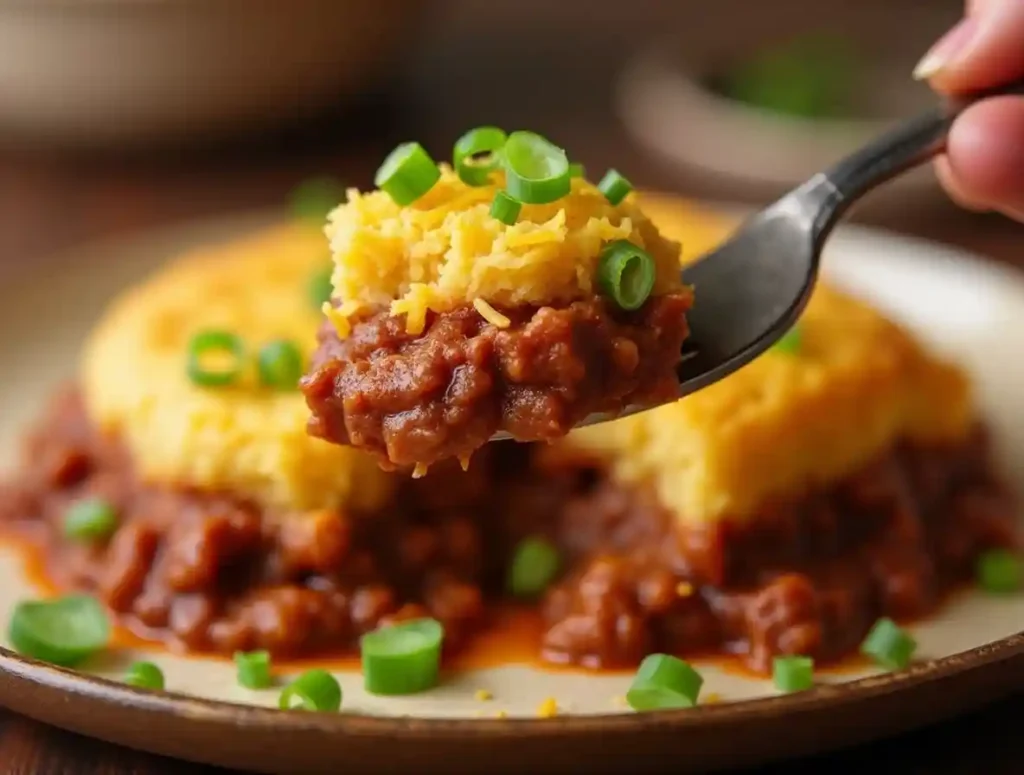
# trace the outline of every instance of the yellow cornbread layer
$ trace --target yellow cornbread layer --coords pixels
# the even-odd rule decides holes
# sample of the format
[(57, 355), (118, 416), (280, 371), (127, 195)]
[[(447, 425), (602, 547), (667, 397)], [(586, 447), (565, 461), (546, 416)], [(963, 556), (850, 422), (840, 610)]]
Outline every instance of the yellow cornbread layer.
[(565, 303), (595, 295), (595, 269), (604, 244), (625, 239), (649, 251), (657, 268), (653, 294), (662, 294), (679, 287), (679, 244), (662, 236), (630, 195), (618, 205), (611, 205), (595, 185), (582, 179), (573, 179), (571, 194), (547, 205), (524, 205), (516, 223), (508, 226), (489, 215), (495, 194), (505, 186), (502, 174), (495, 173), (492, 185), (469, 187), (445, 164), (440, 179), (430, 191), (410, 206), (400, 207), (385, 192), (349, 190), (348, 201), (332, 211), (326, 228), (334, 261), (333, 279), (335, 307), (324, 308), (341, 337), (348, 336), (351, 318), (366, 310), (389, 306), (391, 315), (406, 315), (407, 330), (415, 335), (423, 330), (428, 311), (443, 312), (481, 300), (498, 307)]
[[(228, 492), (289, 510), (347, 506), (372, 509), (387, 496), (390, 481), (369, 456), (306, 435), (308, 408), (299, 390), (279, 392), (259, 387), (254, 358), (260, 345), (280, 338), (296, 342), (307, 361), (316, 343), (316, 331), (322, 318), (309, 292), (310, 277), (329, 268), (328, 251), (320, 229), (290, 224), (227, 243), (200, 248), (168, 264), (164, 269), (116, 299), (87, 340), (80, 374), (89, 415), (104, 429), (118, 433), (127, 442), (139, 471), (145, 479)], [(225, 388), (195, 386), (186, 372), (187, 343), (195, 332), (210, 328), (230, 331), (243, 337), (252, 357), (240, 384)]]
[[(956, 367), (930, 356), (908, 333), (866, 304), (822, 283), (816, 290), (800, 322), (801, 346), (795, 354), (772, 350), (721, 382), (670, 405), (613, 422), (574, 431), (550, 453), (575, 455), (579, 449), (607, 460), (613, 475), (622, 481), (652, 483), (662, 503), (683, 521), (695, 523), (751, 516), (770, 499), (794, 496), (850, 475), (901, 438), (938, 443), (964, 438), (972, 425), (971, 395), (965, 375)], [(686, 210), (661, 197), (648, 211), (667, 233), (685, 226)]]

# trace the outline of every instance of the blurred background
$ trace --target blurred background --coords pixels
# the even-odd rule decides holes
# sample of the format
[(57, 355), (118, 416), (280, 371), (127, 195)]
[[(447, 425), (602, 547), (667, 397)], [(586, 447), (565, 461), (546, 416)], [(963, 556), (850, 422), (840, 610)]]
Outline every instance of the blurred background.
[[(564, 147), (596, 176), (612, 164), (638, 184), (707, 199), (764, 203), (892, 123), (928, 105), (933, 96), (909, 74), (926, 47), (961, 15), (959, 0), (486, 0), (0, 0), (0, 259), (10, 270), (79, 242), (223, 211), (280, 204), (300, 180), (327, 173), (346, 184), (366, 186), (384, 154), (397, 142), (414, 138), (443, 159), (462, 130), (483, 123), (540, 131)], [(962, 214), (944, 199), (927, 169), (871, 196), (855, 214), (858, 219), (998, 253), (1024, 230), (1001, 217)]]

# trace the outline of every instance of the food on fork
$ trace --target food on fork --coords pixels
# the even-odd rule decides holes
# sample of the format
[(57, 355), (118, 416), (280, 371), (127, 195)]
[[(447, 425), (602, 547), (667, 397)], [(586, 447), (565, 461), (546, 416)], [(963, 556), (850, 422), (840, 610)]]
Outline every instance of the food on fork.
[(537, 134), (483, 127), (466, 134), (456, 145), (452, 167), (436, 164), (417, 143), (397, 148), (379, 170), (375, 192), (349, 191), (348, 201), (330, 215), (327, 230), (334, 262), (333, 290), (314, 363), (302, 386), (312, 413), (310, 432), (324, 440), (373, 452), (387, 469), (411, 468), (417, 477), (438, 461), (456, 457), (463, 462), (500, 431), (521, 442), (559, 439), (591, 413), (617, 414), (628, 406), (660, 403), (677, 395), (677, 371), (692, 294), (680, 281), (678, 244), (663, 237), (638, 205), (625, 178), (611, 170), (597, 186), (575, 172), (564, 152)]

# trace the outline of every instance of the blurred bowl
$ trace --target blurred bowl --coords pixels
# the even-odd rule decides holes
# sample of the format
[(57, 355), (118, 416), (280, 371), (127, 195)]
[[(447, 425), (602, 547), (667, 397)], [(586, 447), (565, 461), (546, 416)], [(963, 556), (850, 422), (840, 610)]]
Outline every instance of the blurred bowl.
[(143, 0), (1, 0), (0, 11), (0, 135), (21, 140), (111, 146), (206, 140), (236, 133), (286, 124), (324, 108), (335, 100), (374, 89), (400, 61), (422, 19), (425, 0), (390, 0), (376, 4), (362, 0)]
[[(699, 61), (685, 60), (676, 53), (679, 47), (664, 43), (638, 55), (621, 75), (617, 91), (618, 112), (627, 130), (643, 146), (712, 188), (714, 193), (760, 200), (781, 195), (909, 116), (932, 104), (935, 99), (928, 89), (910, 79), (910, 66), (875, 56), (860, 62), (852, 118), (803, 118), (755, 106), (721, 95), (706, 84), (721, 74), (714, 69), (730, 55), (735, 55), (735, 47), (725, 42), (720, 52), (708, 47)], [(936, 201), (940, 191), (930, 168), (922, 168), (900, 177), (868, 198), (869, 209), (907, 208)]]

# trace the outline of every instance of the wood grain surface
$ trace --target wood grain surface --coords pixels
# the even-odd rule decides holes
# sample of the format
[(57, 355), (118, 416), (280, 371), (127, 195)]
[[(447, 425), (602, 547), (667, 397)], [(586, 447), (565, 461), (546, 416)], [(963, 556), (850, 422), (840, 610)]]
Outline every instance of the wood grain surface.
[[(397, 141), (415, 137), (442, 154), (456, 131), (491, 120), (551, 133), (588, 167), (598, 170), (613, 163), (641, 185), (703, 196), (710, 192), (631, 147), (610, 110), (609, 83), (628, 48), (618, 46), (610, 57), (602, 41), (622, 40), (620, 20), (610, 15), (591, 22), (589, 39), (571, 48), (559, 44), (566, 32), (556, 31), (550, 42), (534, 38), (529, 56), (501, 57), (497, 53), (514, 50), (515, 30), (510, 16), (501, 40), (480, 39), (485, 20), (472, 18), (465, 1), (459, 15), (446, 19), (448, 37), (420, 54), (410, 74), (391, 92), (340, 108), (313, 125), (272, 137), (241, 139), (229, 147), (167, 151), (151, 157), (90, 157), (12, 148), (0, 149), (0, 276), (59, 268), (54, 256), (83, 242), (132, 234), (161, 224), (281, 202), (292, 185), (310, 174), (328, 172), (352, 184), (366, 185), (383, 153)], [(937, 727), (825, 757), (759, 769), (760, 775), (810, 775), (849, 765), (851, 772), (889, 772), (955, 775), (1018, 773), (1024, 770), (1024, 736), (1018, 731), (1024, 710), (1024, 693), (987, 709)], [(160, 775), (183, 772), (201, 775), (225, 772), (171, 761), (81, 738), (29, 721), (10, 711), (0, 711), (0, 775)], [(995, 216), (965, 214), (948, 205), (921, 212), (893, 213), (879, 225), (971, 248), (990, 259), (1024, 266), (1024, 227)], [(464, 64), (482, 58), (493, 67), (468, 69)]]

